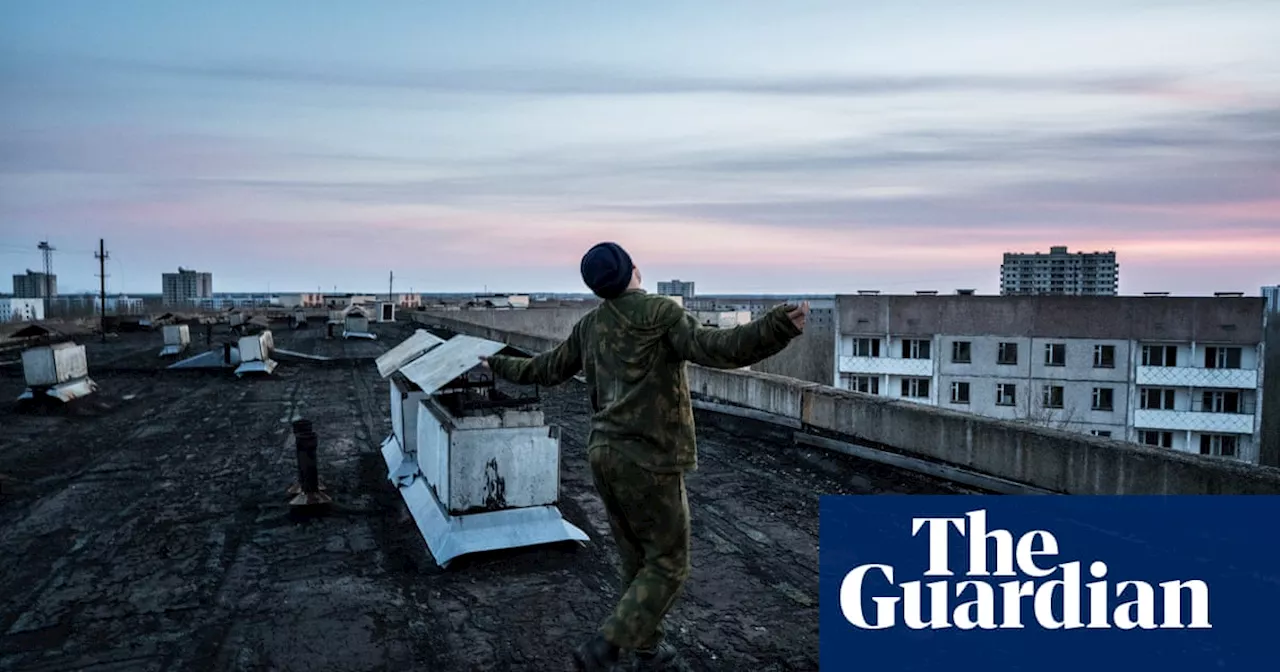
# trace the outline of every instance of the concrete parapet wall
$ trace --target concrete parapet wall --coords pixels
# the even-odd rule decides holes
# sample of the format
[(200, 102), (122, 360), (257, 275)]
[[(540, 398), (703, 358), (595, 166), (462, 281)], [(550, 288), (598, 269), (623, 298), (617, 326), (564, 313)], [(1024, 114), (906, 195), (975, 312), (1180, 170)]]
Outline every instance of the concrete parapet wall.
[(517, 333), (563, 340), (570, 334), (574, 325), (593, 308), (589, 307), (570, 307), (568, 308), (535, 308), (515, 310), (484, 310), (454, 311), (446, 313), (428, 312), (430, 316), (452, 319)]
[(803, 335), (793, 341), (781, 352), (751, 367), (752, 370), (795, 378), (806, 381), (830, 385), (835, 382), (835, 335), (831, 326), (807, 326)]
[[(445, 319), (452, 319), (496, 329), (547, 338), (564, 339), (571, 333), (573, 326), (593, 307), (562, 307), (519, 310), (486, 310), (439, 312), (428, 312), (433, 316)], [(794, 341), (782, 352), (759, 363), (751, 369), (826, 384), (833, 383), (834, 359), (834, 333), (830, 327), (808, 329), (804, 336)]]
[[(854, 442), (1060, 493), (1078, 494), (1280, 494), (1280, 469), (1261, 467), (1063, 431), (982, 417), (910, 402), (868, 395), (790, 378), (753, 371), (723, 371), (689, 365), (690, 391), (716, 403), (746, 408), (798, 424), (809, 431), (847, 437)], [(504, 342), (534, 353), (554, 348), (559, 340), (477, 325), (455, 313), (449, 317), (423, 316), (421, 320), (450, 330)]]

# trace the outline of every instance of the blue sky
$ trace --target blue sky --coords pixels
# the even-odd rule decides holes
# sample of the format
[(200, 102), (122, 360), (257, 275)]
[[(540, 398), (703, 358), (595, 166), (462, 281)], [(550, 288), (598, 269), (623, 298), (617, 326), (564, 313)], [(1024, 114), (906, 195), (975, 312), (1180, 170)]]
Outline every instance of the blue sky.
[(630, 249), (648, 279), (693, 278), (705, 292), (822, 292), (973, 288), (994, 293), (1002, 252), (1045, 250), (1051, 245), (1118, 250), (1124, 293), (1248, 291), (1280, 280), (1280, 3), (1266, 0), (1131, 0), (1048, 2), (476, 2), (47, 2), (0, 4), (0, 272), (39, 267), (38, 241), (49, 238), (63, 290), (97, 287), (92, 252), (101, 236), (112, 253), (110, 290), (157, 292), (160, 273), (180, 265), (214, 272), (215, 290), (381, 289), (394, 268), (400, 290), (581, 290), (576, 260), (596, 240), (618, 240)]

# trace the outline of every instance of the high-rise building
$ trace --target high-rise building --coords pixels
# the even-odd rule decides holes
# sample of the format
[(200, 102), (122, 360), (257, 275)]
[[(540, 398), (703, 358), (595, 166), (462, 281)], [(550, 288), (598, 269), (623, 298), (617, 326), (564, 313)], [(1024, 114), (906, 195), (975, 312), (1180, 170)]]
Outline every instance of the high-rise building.
[(1266, 311), (1269, 313), (1280, 313), (1280, 285), (1274, 285), (1272, 286), (1265, 286), (1261, 288), (1261, 295), (1266, 301)]
[(212, 274), (207, 272), (198, 272), (180, 267), (177, 273), (162, 273), (162, 287), (163, 301), (165, 305), (181, 305), (194, 303), (199, 300), (212, 297)]
[(662, 281), (658, 282), (658, 294), (666, 296), (679, 296), (686, 300), (695, 297), (695, 282), (686, 282), (676, 279), (669, 281)]
[(15, 298), (49, 298), (57, 296), (57, 278), (55, 274), (48, 274), (27, 270), (25, 274), (13, 274), (13, 293)]
[(1257, 297), (1016, 297), (974, 296), (844, 296), (836, 297), (836, 386), (976, 414), (1142, 443), (1174, 450), (1259, 463), (1265, 350), (1263, 300)]
[(1001, 294), (1006, 295), (1047, 295), (1114, 296), (1118, 293), (1118, 266), (1115, 252), (1069, 253), (1067, 246), (1053, 246), (1048, 253), (1005, 253), (1001, 269)]

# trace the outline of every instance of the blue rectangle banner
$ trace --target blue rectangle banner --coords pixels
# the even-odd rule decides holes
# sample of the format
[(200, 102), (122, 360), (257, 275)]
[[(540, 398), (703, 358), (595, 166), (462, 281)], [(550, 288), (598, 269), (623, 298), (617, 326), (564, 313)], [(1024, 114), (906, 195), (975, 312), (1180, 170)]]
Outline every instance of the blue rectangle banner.
[(1277, 644), (1280, 640), (1280, 496), (1108, 497), (1080, 496), (825, 496), (820, 505), (820, 658), (822, 670), (945, 670), (1102, 672), (1108, 670), (1279, 670)]

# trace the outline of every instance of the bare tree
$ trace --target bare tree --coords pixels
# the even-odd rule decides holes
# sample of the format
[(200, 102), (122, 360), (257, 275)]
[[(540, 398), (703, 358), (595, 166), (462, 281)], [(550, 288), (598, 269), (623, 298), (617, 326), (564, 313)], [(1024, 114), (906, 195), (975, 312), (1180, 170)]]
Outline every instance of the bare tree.
[(1066, 404), (1062, 407), (1053, 407), (1045, 405), (1043, 397), (1043, 387), (1040, 391), (1042, 396), (1037, 396), (1035, 386), (1028, 385), (1025, 409), (1016, 420), (1029, 424), (1067, 431), (1073, 431), (1072, 427), (1077, 410), (1074, 404)]

